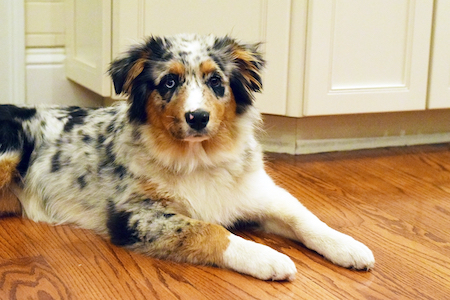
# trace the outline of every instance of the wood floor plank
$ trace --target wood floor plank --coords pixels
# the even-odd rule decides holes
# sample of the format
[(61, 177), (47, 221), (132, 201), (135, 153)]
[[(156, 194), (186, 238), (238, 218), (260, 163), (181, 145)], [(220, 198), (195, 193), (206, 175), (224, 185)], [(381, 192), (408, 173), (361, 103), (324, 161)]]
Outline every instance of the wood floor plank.
[(7, 260), (3, 259), (0, 260), (0, 299), (70, 299), (71, 297), (69, 289), (49, 265), (41, 255), (37, 257), (31, 257), (16, 259), (11, 259)]
[(376, 266), (371, 272), (359, 272), (338, 267), (325, 260), (318, 254), (305, 248), (299, 243), (269, 234), (248, 229), (235, 229), (235, 233), (243, 237), (269, 246), (290, 256), (297, 266), (298, 274), (294, 282), (265, 282), (227, 270), (210, 267), (188, 265), (154, 259), (119, 248), (91, 232), (70, 226), (52, 226), (14, 217), (0, 219), (0, 299), (450, 299), (450, 144), (433, 145), (296, 156), (273, 154), (267, 155), (267, 169), (277, 182), (301, 200), (303, 204), (332, 227), (351, 235), (368, 245), (375, 252)]

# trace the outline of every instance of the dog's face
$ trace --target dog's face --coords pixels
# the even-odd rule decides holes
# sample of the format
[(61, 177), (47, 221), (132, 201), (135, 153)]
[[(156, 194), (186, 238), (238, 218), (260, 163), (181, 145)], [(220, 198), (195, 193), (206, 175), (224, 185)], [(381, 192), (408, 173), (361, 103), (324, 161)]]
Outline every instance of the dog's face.
[(232, 125), (236, 117), (244, 113), (253, 101), (252, 93), (260, 91), (262, 87), (260, 70), (265, 63), (257, 50), (257, 45), (243, 45), (228, 37), (218, 38), (213, 36), (180, 35), (167, 38), (150, 37), (146, 43), (133, 48), (123, 57), (113, 62), (109, 71), (114, 83), (116, 94), (124, 93), (128, 95), (131, 102), (129, 113), (130, 121), (145, 124), (151, 124), (157, 135), (167, 136), (178, 141), (200, 142), (231, 134)]

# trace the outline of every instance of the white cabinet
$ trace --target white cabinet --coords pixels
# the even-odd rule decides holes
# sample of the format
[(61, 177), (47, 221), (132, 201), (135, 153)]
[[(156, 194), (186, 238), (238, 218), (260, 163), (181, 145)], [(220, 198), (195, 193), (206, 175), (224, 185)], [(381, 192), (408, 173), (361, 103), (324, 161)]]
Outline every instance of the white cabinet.
[[(68, 16), (67, 41), (68, 53), (66, 76), (106, 97), (113, 97), (114, 93), (107, 72), (109, 62), (132, 44), (142, 41), (143, 37), (150, 35), (169, 35), (182, 32), (211, 33), (222, 35), (228, 34), (246, 42), (263, 42), (262, 49), (268, 62), (264, 78), (264, 93), (257, 96), (257, 105), (263, 113), (297, 117), (322, 115), (421, 110), (429, 108), (450, 108), (450, 17), (450, 1), (438, 0), (299, 0), (189, 0), (67, 0)], [(430, 46), (432, 50), (431, 78), (429, 75)], [(433, 44), (431, 39), (433, 29)]]
[(431, 58), (429, 90), (428, 104), (428, 108), (450, 108), (450, 1), (446, 0), (435, 0), (435, 6), (434, 27)]
[(309, 14), (304, 103), (304, 116), (319, 115), (415, 110), (425, 109), (426, 103), (427, 79), (433, 4), (431, 0), (410, 1), (406, 0), (350, 0), (310, 1)]

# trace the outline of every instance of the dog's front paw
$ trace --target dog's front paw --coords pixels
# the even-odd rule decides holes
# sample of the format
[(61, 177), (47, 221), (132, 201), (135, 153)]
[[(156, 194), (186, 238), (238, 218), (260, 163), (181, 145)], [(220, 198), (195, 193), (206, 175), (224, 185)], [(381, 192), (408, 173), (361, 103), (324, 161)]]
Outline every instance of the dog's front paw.
[(324, 251), (317, 251), (320, 253), (332, 262), (342, 267), (360, 270), (369, 270), (373, 268), (375, 261), (373, 253), (367, 246), (351, 237), (336, 231), (330, 242), (328, 240), (323, 248)]
[(230, 243), (227, 249), (224, 253), (223, 259), (225, 267), (232, 269), (241, 273), (247, 274), (262, 280), (294, 280), (297, 271), (295, 265), (289, 257), (276, 251), (269, 247), (250, 241), (246, 240), (234, 235), (230, 235)]

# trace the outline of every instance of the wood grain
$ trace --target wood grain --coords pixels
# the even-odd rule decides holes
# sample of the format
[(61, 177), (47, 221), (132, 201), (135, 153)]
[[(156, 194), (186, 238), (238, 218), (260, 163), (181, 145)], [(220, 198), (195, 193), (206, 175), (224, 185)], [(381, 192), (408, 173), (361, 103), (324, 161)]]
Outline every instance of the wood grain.
[(298, 243), (272, 235), (248, 229), (234, 230), (241, 236), (267, 245), (290, 256), (296, 264), (299, 273), (295, 282), (264, 282), (227, 270), (176, 263), (149, 258), (114, 246), (92, 232), (69, 226), (52, 226), (14, 217), (0, 218), (0, 299), (450, 299), (450, 145), (437, 145), (300, 156), (270, 154), (267, 158), (267, 169), (277, 182), (301, 200), (303, 204), (331, 226), (353, 236), (368, 245), (374, 252), (377, 262), (372, 272), (358, 272), (337, 267)]

